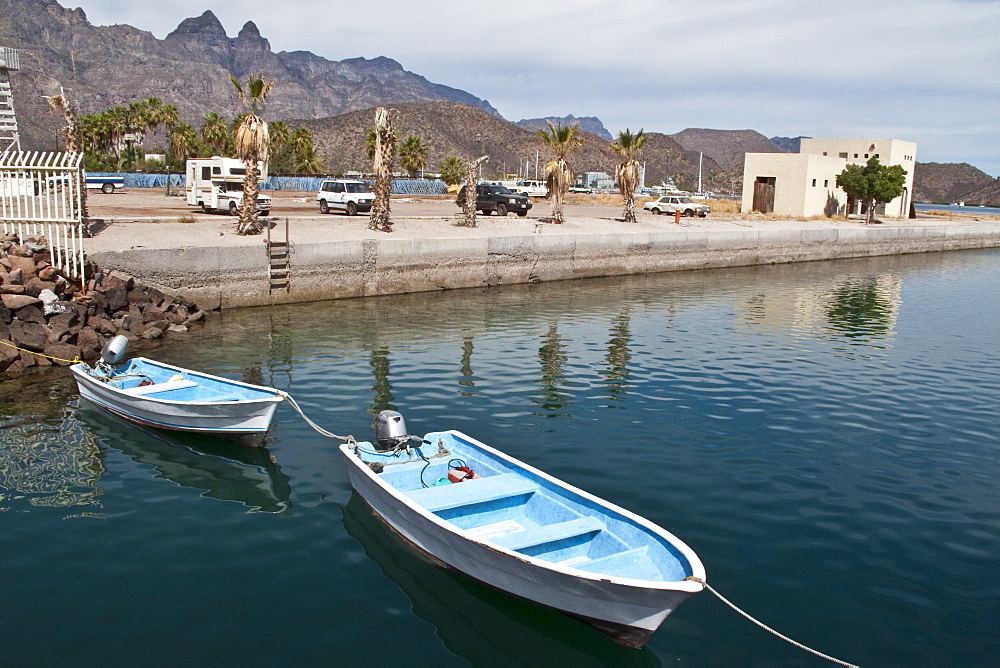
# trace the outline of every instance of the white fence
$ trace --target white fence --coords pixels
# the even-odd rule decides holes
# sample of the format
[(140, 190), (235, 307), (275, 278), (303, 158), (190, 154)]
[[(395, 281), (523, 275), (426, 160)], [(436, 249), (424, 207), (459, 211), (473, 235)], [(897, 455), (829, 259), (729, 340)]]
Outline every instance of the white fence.
[(82, 195), (83, 177), (81, 166), (83, 154), (74, 153), (6, 152), (0, 155), (0, 221), (4, 234), (15, 234), (19, 243), (44, 236), (50, 249), (51, 263), (69, 277), (80, 280), (81, 287), (85, 286), (85, 259), (83, 247)]

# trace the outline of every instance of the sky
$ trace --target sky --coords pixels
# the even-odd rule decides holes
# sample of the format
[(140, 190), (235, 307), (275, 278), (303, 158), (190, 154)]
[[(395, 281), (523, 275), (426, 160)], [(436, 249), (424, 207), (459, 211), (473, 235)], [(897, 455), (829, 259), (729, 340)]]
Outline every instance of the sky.
[(128, 24), (163, 38), (183, 20), (212, 9), (232, 38), (252, 19), (275, 52), (305, 50), (332, 60), (385, 56), (433, 82), (459, 88), (488, 101), (508, 120), (567, 115), (599, 117), (611, 133), (627, 128), (672, 134), (687, 128), (752, 129), (771, 136), (892, 138), (916, 142), (919, 162), (968, 162), (995, 177), (1000, 176), (1000, 0), (841, 0), (837, 3), (802, 0), (580, 0), (574, 2), (414, 0), (170, 0), (59, 0), (65, 7), (81, 7), (95, 25)]

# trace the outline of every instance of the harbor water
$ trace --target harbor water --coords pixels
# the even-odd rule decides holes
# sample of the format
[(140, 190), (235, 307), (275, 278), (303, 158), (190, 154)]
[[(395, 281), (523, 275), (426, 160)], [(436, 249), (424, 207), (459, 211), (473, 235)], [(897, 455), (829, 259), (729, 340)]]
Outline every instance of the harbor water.
[[(564, 480), (653, 520), (697, 551), (715, 588), (754, 617), (816, 650), (865, 666), (994, 666), (1000, 648), (1000, 251), (993, 249), (668, 274), (421, 294), (221, 312), (195, 331), (131, 353), (288, 391), (313, 420), (334, 432), (369, 439), (374, 412), (390, 408), (403, 413), (411, 432), (459, 429)], [(574, 620), (486, 588), (423, 560), (354, 497), (335, 442), (314, 432), (286, 405), (281, 405), (263, 450), (139, 429), (82, 404), (67, 369), (54, 369), (0, 384), (0, 662), (8, 666), (284, 665), (793, 666), (829, 665), (750, 624), (706, 591), (693, 596), (669, 617), (643, 650), (627, 649)]]

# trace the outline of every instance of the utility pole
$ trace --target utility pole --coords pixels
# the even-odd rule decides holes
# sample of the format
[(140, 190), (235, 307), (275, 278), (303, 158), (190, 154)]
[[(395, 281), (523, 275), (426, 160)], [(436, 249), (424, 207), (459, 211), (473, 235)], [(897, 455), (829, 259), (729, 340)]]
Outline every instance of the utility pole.
[(700, 195), (702, 192), (702, 169), (703, 153), (699, 151), (699, 157), (698, 180), (698, 187), (697, 191)]

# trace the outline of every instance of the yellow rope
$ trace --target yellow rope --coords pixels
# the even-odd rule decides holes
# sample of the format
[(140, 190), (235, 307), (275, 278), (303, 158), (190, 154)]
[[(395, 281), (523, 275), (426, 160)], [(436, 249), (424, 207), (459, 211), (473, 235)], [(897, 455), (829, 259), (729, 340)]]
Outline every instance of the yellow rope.
[(0, 341), (0, 344), (2, 344), (30, 354), (58, 361), (66, 362), (72, 364), (79, 363), (83, 361), (77, 356), (72, 360), (61, 358), (51, 356), (25, 349), (4, 341)]

